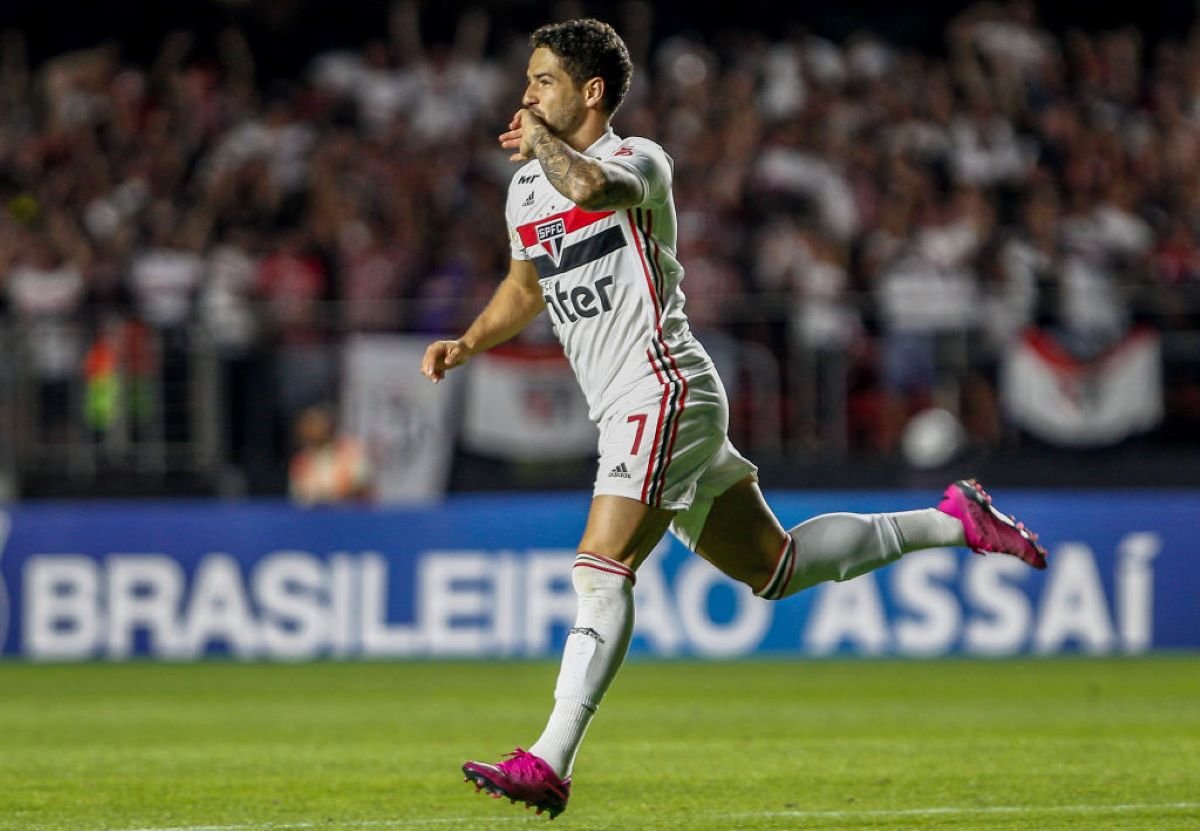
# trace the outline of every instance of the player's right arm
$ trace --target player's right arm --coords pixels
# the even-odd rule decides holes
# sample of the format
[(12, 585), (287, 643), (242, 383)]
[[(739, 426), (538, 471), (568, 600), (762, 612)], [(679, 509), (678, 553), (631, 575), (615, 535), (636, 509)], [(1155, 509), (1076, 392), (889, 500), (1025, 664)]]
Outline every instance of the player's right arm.
[(538, 279), (537, 271), (532, 261), (512, 258), (509, 271), (486, 306), (459, 339), (435, 341), (427, 348), (421, 366), (422, 373), (435, 383), (441, 380), (446, 371), (462, 365), (472, 356), (510, 339), (524, 329), (546, 306)]

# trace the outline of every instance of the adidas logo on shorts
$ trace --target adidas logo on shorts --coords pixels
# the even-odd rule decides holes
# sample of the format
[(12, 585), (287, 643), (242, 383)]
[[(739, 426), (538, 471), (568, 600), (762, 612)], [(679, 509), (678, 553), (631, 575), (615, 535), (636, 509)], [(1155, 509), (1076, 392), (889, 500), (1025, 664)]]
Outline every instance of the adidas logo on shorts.
[(630, 479), (631, 475), (629, 472), (625, 463), (621, 462), (610, 471), (608, 475), (609, 478), (623, 478)]

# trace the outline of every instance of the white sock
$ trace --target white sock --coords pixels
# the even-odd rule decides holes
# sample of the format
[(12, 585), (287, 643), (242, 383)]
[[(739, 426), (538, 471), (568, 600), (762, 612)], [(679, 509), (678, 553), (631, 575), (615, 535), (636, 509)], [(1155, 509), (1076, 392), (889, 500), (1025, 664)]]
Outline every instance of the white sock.
[(844, 513), (825, 514), (802, 523), (789, 531), (789, 537), (772, 578), (757, 594), (767, 599), (779, 599), (823, 582), (848, 580), (893, 561), (908, 552), (937, 546), (959, 546), (964, 544), (963, 529), (958, 519), (931, 508), (914, 511), (867, 515)]
[(576, 754), (596, 709), (620, 667), (628, 649), (634, 622), (633, 586), (635, 581), (634, 573), (621, 563), (580, 551), (572, 572), (572, 581), (578, 596), (578, 610), (575, 624), (568, 635), (555, 690), (555, 705), (544, 731), (528, 751), (547, 762), (562, 779), (570, 776)]
[(962, 523), (956, 518), (934, 508), (926, 509), (893, 513), (889, 515), (894, 519), (900, 533), (904, 552), (937, 547), (957, 547), (966, 545)]

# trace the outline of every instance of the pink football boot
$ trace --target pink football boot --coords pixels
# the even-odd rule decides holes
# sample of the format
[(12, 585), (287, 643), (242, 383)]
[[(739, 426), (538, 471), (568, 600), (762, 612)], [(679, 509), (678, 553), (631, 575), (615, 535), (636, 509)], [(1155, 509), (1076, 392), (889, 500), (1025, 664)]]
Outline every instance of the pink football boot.
[(518, 747), (506, 756), (510, 757), (496, 765), (474, 761), (467, 761), (462, 768), (466, 781), (474, 782), (477, 791), (486, 790), (495, 798), (507, 797), (511, 803), (523, 801), (527, 807), (535, 807), (537, 815), (547, 811), (551, 820), (565, 810), (570, 792), (570, 778), (560, 779), (550, 766), (542, 759)]
[(993, 506), (991, 497), (975, 479), (958, 481), (948, 486), (938, 507), (940, 511), (958, 519), (963, 525), (966, 543), (976, 553), (1005, 553), (1016, 557), (1037, 569), (1046, 569), (1046, 549), (1037, 542), (1038, 536), (1013, 517), (1002, 513)]

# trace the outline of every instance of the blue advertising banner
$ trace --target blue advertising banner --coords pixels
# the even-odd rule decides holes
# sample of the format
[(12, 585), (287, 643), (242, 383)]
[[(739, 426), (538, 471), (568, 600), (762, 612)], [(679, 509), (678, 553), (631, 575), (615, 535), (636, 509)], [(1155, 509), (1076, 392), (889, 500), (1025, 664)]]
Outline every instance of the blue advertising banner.
[[(587, 510), (588, 494), (459, 496), (431, 508), (302, 510), (280, 503), (85, 503), (19, 504), (0, 511), (0, 641), (5, 655), (35, 660), (122, 660), (136, 657), (187, 660), (213, 655), (260, 659), (555, 656), (574, 615), (571, 564)], [(656, 656), (736, 657), (767, 653), (933, 656), (948, 654), (1139, 653), (1156, 648), (1200, 648), (1200, 492), (1012, 492), (1001, 493), (1002, 504), (1036, 528), (1050, 551), (1050, 569), (1037, 573), (1014, 559), (945, 548), (913, 553), (884, 569), (844, 583), (826, 584), (776, 604), (762, 601), (669, 538), (639, 571), (634, 653)], [(926, 493), (773, 494), (772, 505), (788, 525), (823, 512), (902, 510), (929, 505)]]

